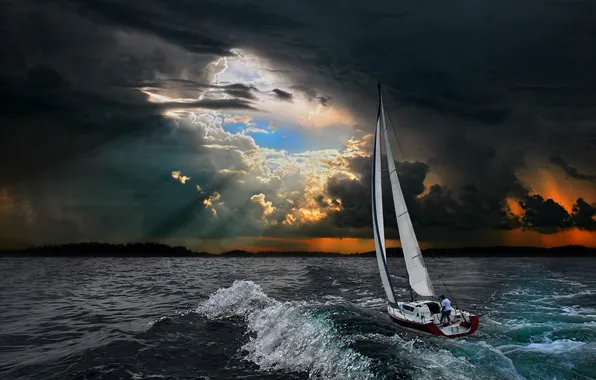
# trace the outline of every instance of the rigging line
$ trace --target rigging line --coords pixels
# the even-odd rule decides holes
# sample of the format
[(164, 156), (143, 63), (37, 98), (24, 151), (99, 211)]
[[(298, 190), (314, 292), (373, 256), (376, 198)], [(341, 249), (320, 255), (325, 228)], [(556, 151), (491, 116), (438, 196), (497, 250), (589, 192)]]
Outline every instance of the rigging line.
[[(445, 288), (446, 289), (450, 299), (453, 300), (453, 305), (455, 306), (459, 305), (459, 304), (453, 296), (445, 282), (443, 277), (441, 274), (439, 277), (441, 280)], [(462, 309), (460, 309), (461, 311), (461, 315), (465, 322), (469, 322), (467, 321)]]
[(397, 142), (398, 147), (401, 153), (403, 160), (406, 161), (406, 157), (404, 151), (402, 147), (399, 139), (397, 135), (391, 114), (391, 113), (389, 110), (389, 108), (386, 108), (386, 114), (388, 115), (389, 121), (391, 125), (391, 130), (392, 130)]

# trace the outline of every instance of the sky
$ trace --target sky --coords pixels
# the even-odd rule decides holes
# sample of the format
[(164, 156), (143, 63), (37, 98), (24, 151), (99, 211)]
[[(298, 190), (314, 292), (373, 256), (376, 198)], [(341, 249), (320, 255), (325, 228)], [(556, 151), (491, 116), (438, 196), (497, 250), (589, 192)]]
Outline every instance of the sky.
[[(513, 0), (404, 2), (400, 0), (368, 2), (345, 0), (316, 1), (56, 0), (4, 0), (0, 6), (0, 194), (0, 250), (48, 244), (94, 241), (117, 243), (153, 241), (216, 253), (234, 249), (354, 252), (373, 251), (370, 188), (371, 149), (377, 109), (377, 83), (383, 83), (388, 120), (400, 141), (391, 140), (407, 204), (422, 248), (501, 245), (552, 246), (575, 244), (596, 247), (596, 29), (593, 20), (596, 4), (590, 1), (534, 0), (521, 3)], [(390, 198), (385, 198), (388, 245), (400, 244)]]

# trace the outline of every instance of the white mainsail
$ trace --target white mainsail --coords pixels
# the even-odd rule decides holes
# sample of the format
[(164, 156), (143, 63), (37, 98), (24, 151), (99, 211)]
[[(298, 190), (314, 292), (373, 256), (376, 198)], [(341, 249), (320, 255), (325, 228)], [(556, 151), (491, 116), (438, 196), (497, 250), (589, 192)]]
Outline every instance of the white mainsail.
[(381, 128), (383, 129), (385, 140), (385, 148), (389, 169), (389, 176), (397, 220), (397, 225), (411, 288), (419, 295), (425, 297), (431, 297), (435, 295), (434, 289), (424, 262), (408, 210), (395, 168), (395, 164), (385, 121), (385, 111), (383, 107), (383, 97), (379, 88), (379, 112), (377, 118), (377, 126), (375, 130), (375, 138), (373, 158), (372, 184), (373, 226), (378, 265), (382, 283), (389, 302), (396, 303), (387, 266), (387, 256), (385, 244), (385, 229), (383, 223), (383, 197), (381, 183)]
[(377, 122), (377, 130), (378, 132), (380, 122), (384, 131), (385, 147), (388, 163), (388, 167), (396, 216), (401, 244), (404, 256), (406, 267), (409, 277), (409, 282), (412, 289), (420, 296), (435, 296), (433, 286), (425, 265), (424, 261), (413, 227), (404, 198), (395, 166), (387, 129), (385, 118), (382, 95), (379, 88), (380, 115)]
[(382, 189), (381, 180), (381, 113), (381, 108), (379, 107), (374, 143), (372, 177), (371, 185), (372, 187), (372, 210), (373, 230), (377, 261), (382, 282), (387, 298), (389, 302), (395, 304), (395, 298), (388, 270), (386, 254), (383, 215)]

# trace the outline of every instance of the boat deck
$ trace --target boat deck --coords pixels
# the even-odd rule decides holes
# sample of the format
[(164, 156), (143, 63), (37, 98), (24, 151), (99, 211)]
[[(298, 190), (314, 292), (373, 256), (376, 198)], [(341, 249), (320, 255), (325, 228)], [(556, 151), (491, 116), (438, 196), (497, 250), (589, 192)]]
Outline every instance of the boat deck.
[(473, 315), (468, 312), (454, 308), (451, 316), (451, 323), (446, 326), (440, 326), (440, 312), (436, 312), (441, 309), (437, 302), (429, 301), (425, 302), (413, 303), (398, 302), (398, 307), (388, 306), (388, 312), (394, 321), (404, 326), (424, 331), (429, 332), (435, 335), (440, 335), (448, 337), (456, 337), (471, 334), (478, 328), (478, 317)]

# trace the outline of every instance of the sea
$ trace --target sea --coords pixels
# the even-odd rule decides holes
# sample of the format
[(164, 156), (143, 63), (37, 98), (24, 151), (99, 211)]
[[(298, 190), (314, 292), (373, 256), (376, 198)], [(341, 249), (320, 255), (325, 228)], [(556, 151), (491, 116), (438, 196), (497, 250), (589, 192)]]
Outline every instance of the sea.
[[(596, 258), (515, 258), (433, 257), (425, 259), (438, 294), (445, 294), (457, 306), (478, 312), (481, 328), (472, 336), (456, 339), (442, 338), (400, 327), (387, 316), (383, 290), (374, 257), (295, 257), (100, 258), (0, 257), (0, 380), (35, 379), (417, 379), (596, 379)], [(389, 264), (398, 298), (407, 300), (409, 294), (403, 260), (390, 257)]]

